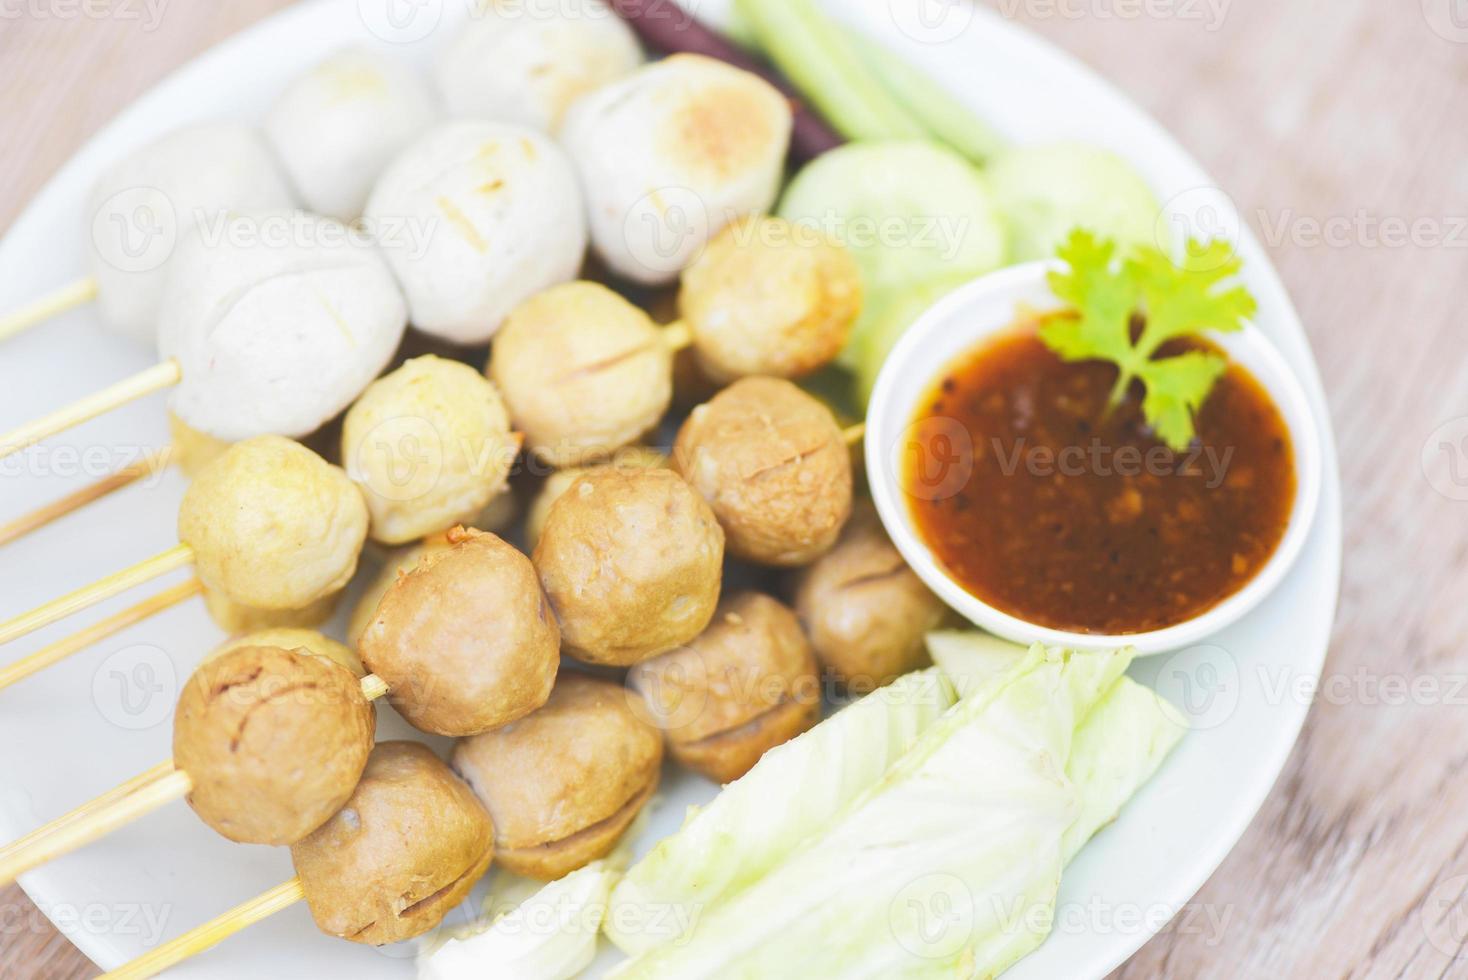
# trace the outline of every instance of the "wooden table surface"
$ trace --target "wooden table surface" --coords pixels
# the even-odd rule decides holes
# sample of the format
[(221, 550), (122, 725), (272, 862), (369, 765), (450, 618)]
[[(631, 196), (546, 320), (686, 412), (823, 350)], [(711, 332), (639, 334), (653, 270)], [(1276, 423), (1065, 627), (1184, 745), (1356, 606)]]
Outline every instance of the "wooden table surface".
[[(991, 5), (1079, 54), (1159, 118), (1232, 195), (1270, 250), (1303, 316), (1323, 373), (1342, 456), (1346, 530), (1342, 600), (1324, 686), (1287, 768), (1248, 834), (1194, 900), (1196, 904), (1117, 973), (1122, 977), (1468, 977), (1468, 777), (1468, 501), (1468, 433), (1468, 21), (1461, 0), (1250, 0), (990, 0)], [(108, 2), (112, 15), (90, 20), (79, 3), (43, 0), (0, 5), (0, 226), (7, 226), (51, 172), (105, 121), (162, 75), (200, 50), (284, 5), (284, 0)], [(16, 888), (0, 891), (0, 978), (88, 977), (96, 971)]]

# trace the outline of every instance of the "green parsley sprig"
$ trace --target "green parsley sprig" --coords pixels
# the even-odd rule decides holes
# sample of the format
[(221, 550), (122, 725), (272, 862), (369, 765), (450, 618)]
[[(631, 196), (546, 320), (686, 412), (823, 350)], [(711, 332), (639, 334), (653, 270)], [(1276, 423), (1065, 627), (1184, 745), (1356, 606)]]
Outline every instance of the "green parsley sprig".
[[(1123, 259), (1115, 245), (1078, 228), (1056, 253), (1069, 268), (1049, 274), (1049, 284), (1056, 295), (1074, 309), (1075, 317), (1050, 317), (1039, 329), (1041, 339), (1065, 361), (1104, 360), (1117, 364), (1119, 374), (1109, 402), (1112, 409), (1124, 400), (1134, 379), (1145, 385), (1142, 413), (1160, 440), (1176, 451), (1185, 450), (1195, 437), (1194, 416), (1227, 366), (1224, 358), (1199, 350), (1161, 359), (1154, 356), (1165, 342), (1207, 330), (1235, 332), (1258, 310), (1255, 299), (1234, 280), (1243, 265), (1227, 241), (1188, 242), (1181, 266), (1155, 246), (1137, 246)], [(1144, 325), (1134, 342), (1132, 324), (1134, 316), (1140, 316)]]

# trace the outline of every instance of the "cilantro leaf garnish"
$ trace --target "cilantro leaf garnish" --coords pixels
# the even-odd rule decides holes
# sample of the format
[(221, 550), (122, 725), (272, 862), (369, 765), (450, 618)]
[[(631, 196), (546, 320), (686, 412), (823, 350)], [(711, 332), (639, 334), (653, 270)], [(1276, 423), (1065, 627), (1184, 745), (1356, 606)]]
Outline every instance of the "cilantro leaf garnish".
[[(1144, 384), (1143, 415), (1159, 439), (1177, 452), (1186, 448), (1195, 437), (1194, 417), (1227, 365), (1222, 357), (1197, 350), (1161, 359), (1154, 357), (1164, 343), (1207, 330), (1236, 332), (1257, 309), (1256, 301), (1241, 285), (1231, 284), (1243, 266), (1226, 241), (1189, 242), (1181, 265), (1153, 246), (1139, 246), (1123, 259), (1115, 245), (1078, 228), (1056, 253), (1069, 268), (1049, 274), (1049, 283), (1055, 294), (1073, 308), (1073, 316), (1048, 318), (1040, 327), (1040, 338), (1065, 361), (1106, 360), (1118, 366), (1118, 377), (1109, 402), (1112, 409), (1124, 400), (1134, 379)], [(1144, 326), (1133, 341), (1133, 317), (1140, 317)]]

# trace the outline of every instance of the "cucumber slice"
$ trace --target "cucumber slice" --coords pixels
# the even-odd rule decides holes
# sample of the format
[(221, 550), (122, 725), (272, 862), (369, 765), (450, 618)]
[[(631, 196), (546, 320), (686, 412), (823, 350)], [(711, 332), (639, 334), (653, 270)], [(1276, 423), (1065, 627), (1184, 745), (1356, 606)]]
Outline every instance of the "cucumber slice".
[(868, 403), (878, 375), (888, 354), (901, 336), (924, 312), (949, 292), (970, 280), (965, 278), (937, 280), (892, 288), (868, 298), (866, 310), (870, 313), (869, 321), (864, 314), (865, 330), (848, 349), (851, 353), (854, 373), (852, 394), (856, 403), (864, 409)]
[(879, 42), (855, 30), (849, 32), (852, 43), (860, 55), (895, 98), (902, 103), (933, 136), (977, 163), (983, 164), (1003, 148), (1004, 142), (993, 129), (967, 106), (920, 69)]
[(804, 168), (789, 186), (779, 208), (779, 215), (801, 226), (816, 228), (847, 243), (861, 267), (868, 292), (877, 294), (899, 286), (941, 278), (969, 278), (997, 269), (1006, 257), (1005, 229), (980, 173), (967, 160), (940, 144), (922, 141), (852, 143), (827, 153)]
[(1128, 163), (1107, 150), (1077, 143), (1058, 143), (1013, 148), (997, 154), (985, 171), (995, 201), (1008, 225), (1010, 260), (1016, 263), (1050, 257), (1075, 227), (1085, 227), (1100, 237), (1116, 240), (1120, 245), (1141, 244), (1159, 245), (1168, 251), (1170, 242), (1158, 240), (1160, 207), (1151, 189)]

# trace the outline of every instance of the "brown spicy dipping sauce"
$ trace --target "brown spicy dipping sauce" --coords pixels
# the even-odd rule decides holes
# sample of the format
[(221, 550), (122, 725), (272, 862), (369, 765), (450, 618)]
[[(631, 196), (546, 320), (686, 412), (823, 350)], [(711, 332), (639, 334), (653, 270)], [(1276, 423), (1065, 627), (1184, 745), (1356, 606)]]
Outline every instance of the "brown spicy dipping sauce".
[[(1157, 630), (1194, 618), (1240, 589), (1261, 570), (1280, 543), (1289, 520), (1296, 490), (1293, 448), (1287, 426), (1266, 390), (1243, 368), (1231, 362), (1195, 419), (1198, 437), (1190, 450), (1176, 454), (1152, 437), (1142, 415), (1140, 382), (1108, 416), (1106, 407), (1117, 369), (1104, 362), (1064, 363), (1035, 336), (1032, 325), (992, 339), (952, 362), (918, 404), (900, 478), (919, 535), (952, 577), (971, 594), (1003, 612), (1040, 626), (1074, 632), (1128, 634)], [(1209, 345), (1190, 342), (1168, 346), (1163, 356)]]

